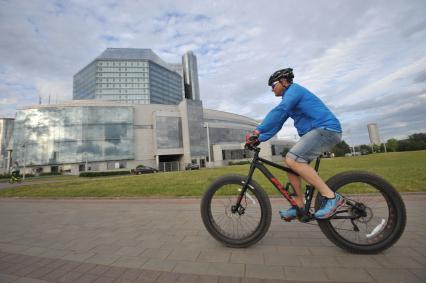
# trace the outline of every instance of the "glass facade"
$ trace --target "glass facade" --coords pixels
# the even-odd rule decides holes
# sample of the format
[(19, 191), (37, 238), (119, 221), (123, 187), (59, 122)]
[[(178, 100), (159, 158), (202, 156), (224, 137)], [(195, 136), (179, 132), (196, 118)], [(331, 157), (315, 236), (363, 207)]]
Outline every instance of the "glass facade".
[(182, 78), (179, 74), (170, 71), (154, 63), (149, 62), (149, 77), (150, 95), (150, 99), (151, 103), (158, 104), (177, 104), (181, 101), (183, 97), (182, 93)]
[(182, 61), (184, 78), (185, 98), (193, 100), (200, 100), (200, 95), (198, 79), (197, 60), (196, 56), (190, 51), (184, 54)]
[(254, 154), (252, 151), (244, 149), (236, 149), (234, 150), (222, 150), (222, 159), (225, 160), (237, 160), (241, 159), (250, 158), (254, 156)]
[(182, 136), (182, 125), (181, 118), (177, 117), (157, 116), (156, 119), (156, 129), (157, 149), (174, 149), (183, 147)]
[(73, 83), (73, 99), (79, 100), (86, 99), (95, 99), (96, 87), (96, 64), (94, 61), (74, 76)]
[(215, 118), (217, 119), (205, 119), (205, 122), (212, 123), (219, 123), (225, 124), (231, 126), (233, 126), (237, 128), (242, 128), (240, 127), (245, 126), (249, 131), (253, 128), (257, 127), (259, 125), (255, 122), (247, 121), (239, 121), (223, 119), (219, 119)]
[(191, 156), (208, 156), (207, 145), (207, 130), (204, 126), (204, 120), (202, 102), (193, 100), (187, 100), (187, 112), (189, 133), (190, 147)]
[(17, 111), (14, 136), (14, 159), (29, 165), (42, 165), (99, 161), (134, 159), (133, 107), (98, 107), (84, 106), (82, 107), (52, 107), (28, 109)]
[(124, 103), (135, 104), (177, 104), (182, 100), (183, 94), (183, 89), (182, 76), (176, 72), (176, 67), (170, 66), (164, 62), (150, 49), (144, 49), (108, 48), (97, 58), (86, 67), (74, 76), (73, 93), (73, 99), (95, 99), (119, 101)]
[(210, 142), (211, 144), (230, 143), (243, 143), (245, 140), (245, 135), (248, 131), (245, 129), (220, 128), (214, 128), (210, 126), (209, 128)]
[(7, 168), (8, 156), (8, 150), (11, 144), (12, 137), (14, 129), (14, 119), (5, 118), (1, 118), (3, 119), (0, 119), (0, 168)]
[(96, 70), (97, 74), (96, 79), (96, 97), (97, 99), (121, 101), (126, 103), (139, 104), (149, 104), (150, 101), (149, 82), (148, 62), (146, 60), (134, 61), (127, 60), (123, 61), (109, 60), (105, 60), (96, 62), (97, 66)]

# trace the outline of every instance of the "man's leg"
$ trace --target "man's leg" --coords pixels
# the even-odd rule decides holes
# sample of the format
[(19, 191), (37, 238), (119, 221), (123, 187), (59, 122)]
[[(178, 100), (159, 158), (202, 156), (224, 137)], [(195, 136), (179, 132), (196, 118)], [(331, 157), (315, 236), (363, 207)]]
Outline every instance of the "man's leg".
[(301, 177), (290, 173), (286, 174), (288, 175), (289, 180), (293, 187), (295, 191), (296, 195), (295, 200), (299, 208), (303, 208), (304, 204), (303, 200), (303, 196), (301, 186)]
[[(290, 158), (286, 158), (286, 164), (292, 169), (296, 172), (307, 182), (313, 186), (319, 191), (322, 196), (329, 198), (334, 198), (335, 194), (319, 176), (318, 174), (309, 164), (305, 163), (297, 162)], [(297, 191), (298, 197), (300, 192), (300, 198), (302, 198), (301, 193), (300, 180), (299, 182), (299, 192)], [(293, 183), (290, 178), (290, 173), (289, 178), (293, 185)], [(297, 176), (292, 175), (296, 178)], [(296, 188), (295, 186), (295, 190), (298, 190)], [(302, 201), (303, 204), (303, 198)]]

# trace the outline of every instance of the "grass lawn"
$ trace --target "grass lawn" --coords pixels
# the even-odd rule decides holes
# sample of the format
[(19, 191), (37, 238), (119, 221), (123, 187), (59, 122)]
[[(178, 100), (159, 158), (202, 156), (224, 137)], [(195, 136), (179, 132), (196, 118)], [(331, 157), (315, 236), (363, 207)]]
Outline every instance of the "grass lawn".
[[(96, 178), (96, 179), (72, 177), (55, 178), (55, 183), (33, 184), (0, 190), (0, 197), (126, 197), (157, 196), (177, 197), (182, 196), (200, 196), (208, 184), (220, 176), (225, 174), (234, 173), (246, 175), (248, 171), (249, 165), (241, 165), (191, 171), (172, 172), (130, 176)], [(324, 180), (340, 172), (351, 170), (363, 170), (375, 173), (388, 180), (399, 192), (426, 192), (426, 151), (417, 151), (413, 152), (406, 152), (379, 154), (355, 157), (347, 157), (328, 159), (323, 159), (320, 168), (320, 174)], [(269, 194), (279, 194), (260, 172), (256, 172), (254, 178)], [(274, 168), (270, 168), (273, 174), (283, 183), (286, 179), (285, 174)]]

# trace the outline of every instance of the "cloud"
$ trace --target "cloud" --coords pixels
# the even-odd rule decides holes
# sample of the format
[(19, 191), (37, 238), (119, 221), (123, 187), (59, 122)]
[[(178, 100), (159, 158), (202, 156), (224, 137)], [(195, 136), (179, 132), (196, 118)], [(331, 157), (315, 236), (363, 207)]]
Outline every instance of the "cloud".
[(416, 83), (426, 83), (426, 70), (424, 70), (420, 72), (414, 77), (413, 82)]
[(5, 105), (16, 104), (17, 101), (16, 98), (3, 98), (1, 99), (0, 100), (0, 105)]

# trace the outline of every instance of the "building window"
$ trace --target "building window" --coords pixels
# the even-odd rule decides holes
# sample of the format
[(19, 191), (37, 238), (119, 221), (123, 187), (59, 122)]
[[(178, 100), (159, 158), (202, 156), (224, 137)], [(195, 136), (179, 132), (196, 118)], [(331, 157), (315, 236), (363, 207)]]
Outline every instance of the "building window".
[(119, 169), (123, 169), (127, 168), (127, 162), (125, 161), (109, 161), (111, 162), (107, 162), (107, 169), (110, 170)]

